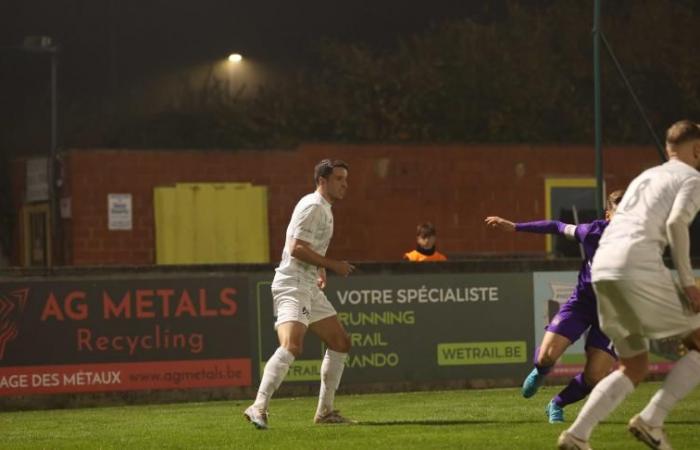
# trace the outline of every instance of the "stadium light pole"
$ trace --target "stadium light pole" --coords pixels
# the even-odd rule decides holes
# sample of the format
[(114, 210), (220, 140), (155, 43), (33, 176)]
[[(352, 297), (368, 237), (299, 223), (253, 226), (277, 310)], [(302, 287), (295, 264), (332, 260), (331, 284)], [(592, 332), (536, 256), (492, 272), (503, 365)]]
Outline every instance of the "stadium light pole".
[(602, 154), (602, 129), (601, 96), (600, 55), (600, 48), (602, 42), (618, 73), (633, 101), (653, 140), (661, 161), (665, 162), (667, 158), (662, 144), (645, 112), (643, 107), (633, 88), (604, 33), (601, 28), (600, 22), (601, 6), (602, 0), (594, 0), (593, 39), (594, 94), (594, 117), (595, 139), (596, 201), (595, 205), (598, 218), (603, 218), (605, 201), (603, 189), (604, 185)]
[(22, 45), (0, 47), (0, 51), (14, 51), (38, 53), (48, 53), (50, 57), (50, 141), (47, 162), (47, 192), (49, 207), (49, 230), (51, 242), (51, 253), (47, 259), (47, 267), (51, 268), (54, 262), (54, 255), (60, 254), (56, 251), (57, 243), (60, 248), (62, 241), (58, 224), (56, 186), (55, 165), (57, 154), (57, 123), (58, 119), (57, 96), (57, 70), (59, 46), (55, 44), (50, 36), (26, 36), (23, 41)]
[(57, 105), (57, 69), (59, 48), (49, 36), (28, 36), (24, 40), (20, 50), (39, 53), (46, 53), (50, 55), (50, 143), (47, 164), (47, 175), (49, 210), (49, 217), (51, 245), (51, 254), (47, 259), (47, 265), (50, 269), (54, 264), (54, 256), (61, 254), (62, 242), (58, 224), (56, 182), (57, 135), (58, 110)]
[(601, 39), (600, 22), (601, 0), (594, 0), (593, 37), (593, 44), (594, 98), (594, 111), (595, 155), (596, 188), (595, 201), (596, 214), (599, 219), (603, 217), (603, 183), (602, 142), (601, 94), (600, 65), (600, 49)]

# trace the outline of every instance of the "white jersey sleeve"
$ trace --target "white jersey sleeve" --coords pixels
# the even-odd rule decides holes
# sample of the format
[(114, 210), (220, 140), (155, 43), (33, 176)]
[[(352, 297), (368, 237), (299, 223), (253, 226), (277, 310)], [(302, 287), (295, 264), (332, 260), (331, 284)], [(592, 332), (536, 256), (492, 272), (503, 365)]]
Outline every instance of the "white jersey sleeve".
[(295, 239), (301, 240), (309, 243), (314, 240), (314, 234), (318, 228), (319, 221), (322, 221), (323, 213), (321, 205), (317, 204), (309, 204), (302, 210), (299, 213), (292, 225), (291, 236)]
[(693, 274), (690, 259), (690, 244), (689, 231), (688, 227), (700, 209), (700, 178), (687, 178), (679, 190), (666, 223), (666, 231), (673, 261), (679, 276), (682, 287), (695, 285), (695, 278)]
[(572, 240), (576, 240), (576, 231), (577, 225), (567, 224), (566, 225), (564, 229), (564, 234), (567, 239)]

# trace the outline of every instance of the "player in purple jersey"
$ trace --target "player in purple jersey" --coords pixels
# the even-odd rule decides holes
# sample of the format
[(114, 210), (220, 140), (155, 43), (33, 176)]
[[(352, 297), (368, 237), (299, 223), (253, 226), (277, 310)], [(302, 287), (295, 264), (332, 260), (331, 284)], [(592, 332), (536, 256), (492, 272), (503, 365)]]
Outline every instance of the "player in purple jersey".
[(522, 395), (526, 398), (533, 397), (556, 362), (570, 345), (587, 332), (585, 345), (586, 361), (584, 371), (576, 375), (563, 390), (558, 393), (548, 404), (545, 410), (550, 423), (564, 422), (563, 408), (586, 397), (597, 383), (610, 372), (616, 358), (611, 342), (600, 329), (598, 320), (596, 299), (591, 282), (590, 266), (601, 236), (623, 195), (623, 190), (617, 190), (608, 196), (606, 208), (606, 219), (583, 224), (575, 225), (549, 220), (520, 223), (515, 223), (496, 216), (486, 217), (485, 222), (489, 227), (508, 232), (526, 232), (544, 234), (558, 234), (577, 241), (582, 245), (585, 258), (579, 271), (577, 284), (569, 299), (562, 307), (547, 326), (542, 342), (535, 352), (534, 367), (522, 384)]

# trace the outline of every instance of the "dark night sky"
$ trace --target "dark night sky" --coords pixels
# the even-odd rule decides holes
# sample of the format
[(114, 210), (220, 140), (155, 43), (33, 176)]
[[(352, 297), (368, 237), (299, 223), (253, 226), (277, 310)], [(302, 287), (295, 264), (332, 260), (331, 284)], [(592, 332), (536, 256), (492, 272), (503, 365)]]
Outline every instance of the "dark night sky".
[(504, 1), (474, 2), (459, 0), (441, 0), (430, 2), (411, 2), (395, 0), (364, 0), (342, 1), (314, 0), (262, 0), (257, 2), (228, 0), (4, 0), (0, 5), (1, 29), (0, 39), (4, 45), (20, 40), (25, 34), (51, 34), (63, 43), (84, 51), (106, 51), (111, 39), (114, 48), (131, 53), (136, 59), (151, 60), (158, 55), (163, 59), (200, 56), (235, 47), (266, 57), (280, 57), (297, 56), (309, 42), (321, 36), (330, 36), (343, 39), (360, 39), (372, 42), (386, 42), (398, 34), (419, 31), (431, 23), (449, 18), (470, 17), (484, 8), (483, 3), (491, 4), (490, 10), (502, 10)]
[(3, 0), (0, 4), (0, 45), (17, 45), (25, 35), (50, 35), (63, 47), (61, 74), (65, 77), (63, 85), (70, 89), (74, 82), (82, 88), (126, 78), (147, 76), (154, 71), (171, 69), (220, 57), (235, 49), (247, 56), (270, 64), (287, 66), (309, 62), (314, 42), (324, 36), (344, 41), (364, 42), (373, 47), (383, 48), (394, 43), (397, 36), (423, 31), (431, 25), (449, 18), (485, 17), (503, 11), (505, 1), (480, 2), (459, 0), (422, 1), (376, 0), (331, 1), (325, 0), (267, 0), (253, 1), (217, 0)]
[[(506, 0), (477, 1), (455, 0), (414, 1), (398, 0), (268, 0), (248, 1), (226, 0), (1, 0), (0, 5), (0, 47), (18, 46), (27, 35), (49, 35), (61, 46), (59, 65), (59, 101), (61, 116), (72, 107), (109, 109), (112, 102), (137, 85), (142, 87), (159, 77), (225, 57), (232, 51), (238, 51), (251, 60), (276, 70), (314, 65), (314, 44), (324, 37), (346, 42), (358, 42), (379, 50), (389, 48), (397, 42), (397, 38), (421, 32), (448, 19), (470, 18), (483, 21), (503, 16)], [(0, 52), (0, 129), (14, 128), (14, 135), (25, 136), (35, 128), (43, 129), (48, 113), (48, 57), (6, 50)], [(19, 140), (0, 137), (0, 147), (16, 147)], [(522, 0), (528, 4), (546, 4), (551, 0)], [(27, 144), (38, 147), (41, 138)]]
[[(0, 0), (0, 47), (20, 45), (26, 35), (50, 35), (61, 47), (59, 69), (59, 106), (62, 117), (71, 114), (71, 108), (82, 108), (83, 113), (98, 110), (104, 112), (116, 107), (115, 101), (148, 89), (148, 83), (158, 82), (161, 76), (181, 72), (223, 58), (232, 51), (241, 52), (247, 59), (276, 70), (313, 66), (315, 59), (314, 46), (322, 38), (361, 43), (378, 50), (391, 48), (399, 38), (422, 32), (447, 20), (471, 19), (482, 22), (498, 20), (506, 14), (508, 0), (263, 0), (251, 1), (229, 0)], [(46, 56), (6, 50), (0, 52), (0, 149), (26, 144), (20, 139), (7, 139), (9, 129), (25, 129), (18, 135), (27, 136), (27, 130), (44, 129), (48, 114), (48, 65)], [(604, 9), (610, 12), (623, 3), (633, 6), (636, 0), (603, 0)], [(545, 7), (556, 0), (510, 0), (531, 7)], [(690, 6), (697, 0), (677, 0)], [(36, 142), (28, 141), (26, 146), (37, 146)], [(583, 21), (590, 22), (592, 17), (581, 17)]]

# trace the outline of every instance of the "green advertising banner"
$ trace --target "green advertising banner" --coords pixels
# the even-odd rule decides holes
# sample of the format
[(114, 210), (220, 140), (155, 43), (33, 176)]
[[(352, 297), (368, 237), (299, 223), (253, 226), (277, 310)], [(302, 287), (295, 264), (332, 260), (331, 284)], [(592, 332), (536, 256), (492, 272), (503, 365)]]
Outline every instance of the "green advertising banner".
[[(353, 346), (347, 361), (342, 383), (359, 383), (472, 379), (521, 378), (529, 371), (533, 343), (532, 274), (494, 274), (357, 275), (346, 278), (330, 277), (325, 293), (338, 312), (338, 317), (350, 335)], [(270, 287), (272, 276), (253, 279), (252, 291), (257, 311), (259, 365), (258, 378), (262, 372), (264, 362), (275, 350), (278, 344), (274, 328), (273, 308)], [(306, 339), (303, 353), (290, 370), (287, 381), (319, 381), (323, 346), (315, 336), (309, 335)]]

